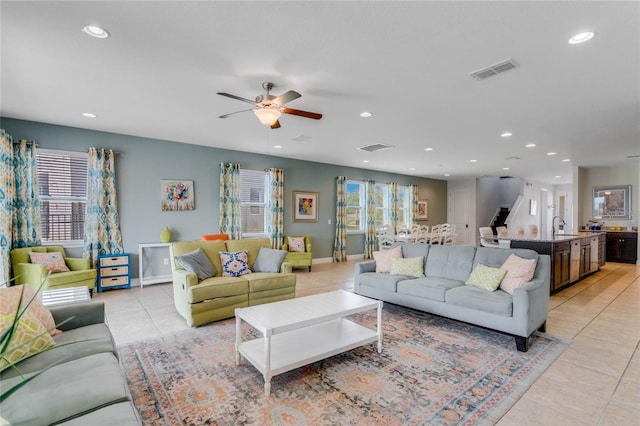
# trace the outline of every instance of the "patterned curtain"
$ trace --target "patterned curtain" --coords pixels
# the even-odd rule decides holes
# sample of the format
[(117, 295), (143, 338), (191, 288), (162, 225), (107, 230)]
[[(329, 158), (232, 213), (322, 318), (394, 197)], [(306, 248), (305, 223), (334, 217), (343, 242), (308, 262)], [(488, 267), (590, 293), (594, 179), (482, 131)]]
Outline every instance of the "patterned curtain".
[(230, 239), (241, 239), (242, 234), (241, 223), (240, 181), (240, 165), (235, 163), (220, 163), (220, 182), (219, 195), (220, 221), (219, 226), (220, 232), (228, 234)]
[(409, 193), (409, 208), (410, 206), (409, 213), (409, 222), (408, 227), (410, 227), (418, 222), (417, 215), (418, 217), (418, 186), (412, 184), (408, 186), (410, 190)]
[(364, 246), (364, 259), (372, 259), (375, 250), (377, 239), (375, 217), (376, 210), (375, 199), (375, 181), (368, 181), (365, 183), (366, 193), (366, 207), (365, 212), (366, 222)]
[(398, 185), (396, 182), (388, 183), (388, 207), (389, 211), (388, 212), (389, 220), (390, 224), (395, 232), (397, 232), (397, 226), (399, 221), (398, 200)]
[(6, 133), (4, 129), (0, 129), (0, 229), (0, 245), (2, 269), (2, 275), (0, 275), (0, 286), (6, 285), (10, 277), (10, 255), (12, 236), (12, 221), (14, 188), (13, 151), (12, 136)]
[(284, 172), (282, 169), (270, 168), (267, 170), (269, 177), (269, 186), (270, 184), (268, 211), (267, 210), (268, 219), (267, 232), (270, 239), (272, 248), (280, 250), (283, 244), (284, 220)]
[(91, 147), (89, 151), (88, 165), (87, 196), (85, 219), (83, 256), (89, 258), (93, 267), (96, 266), (98, 256), (104, 254), (112, 254), (123, 253), (122, 237), (119, 224), (115, 177), (115, 154), (112, 150), (98, 149)]
[(347, 260), (346, 251), (346, 185), (347, 177), (343, 176), (338, 176), (336, 179), (336, 230), (333, 256), (334, 262), (344, 262)]
[(22, 140), (14, 144), (12, 136), (1, 130), (0, 155), (0, 252), (1, 256), (0, 275), (0, 285), (7, 283), (10, 277), (10, 252), (12, 248), (41, 245), (40, 234), (40, 205), (37, 181), (36, 158), (36, 143)]

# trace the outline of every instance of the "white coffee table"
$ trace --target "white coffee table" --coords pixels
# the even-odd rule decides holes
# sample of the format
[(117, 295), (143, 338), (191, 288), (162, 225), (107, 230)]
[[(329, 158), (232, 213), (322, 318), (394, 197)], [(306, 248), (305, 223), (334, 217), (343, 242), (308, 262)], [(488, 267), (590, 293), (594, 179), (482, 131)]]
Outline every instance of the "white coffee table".
[[(382, 328), (381, 323), (383, 302), (375, 300), (346, 291), (340, 290), (332, 292), (249, 307), (235, 309), (236, 325), (236, 365), (240, 364), (241, 355), (262, 373), (265, 382), (264, 387), (266, 397), (270, 395), (271, 377), (291, 370), (376, 341), (378, 353), (382, 351)], [(373, 330), (355, 323), (344, 317), (372, 309), (377, 309), (377, 330)], [(263, 338), (242, 342), (241, 324), (243, 320), (262, 333)]]

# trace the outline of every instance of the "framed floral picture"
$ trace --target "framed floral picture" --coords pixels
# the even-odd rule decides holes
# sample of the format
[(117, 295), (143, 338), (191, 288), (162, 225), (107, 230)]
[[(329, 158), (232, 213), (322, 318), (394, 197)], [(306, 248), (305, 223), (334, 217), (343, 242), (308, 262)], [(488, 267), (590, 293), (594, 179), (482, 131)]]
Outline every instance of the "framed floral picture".
[(193, 185), (193, 181), (185, 180), (161, 180), (161, 207), (162, 211), (178, 211), (195, 210), (195, 202)]
[(428, 204), (427, 200), (420, 200), (416, 203), (418, 204), (417, 209), (417, 214), (416, 218), (419, 220), (427, 220), (428, 218)]
[(293, 194), (293, 214), (294, 222), (318, 222), (318, 192), (294, 191)]

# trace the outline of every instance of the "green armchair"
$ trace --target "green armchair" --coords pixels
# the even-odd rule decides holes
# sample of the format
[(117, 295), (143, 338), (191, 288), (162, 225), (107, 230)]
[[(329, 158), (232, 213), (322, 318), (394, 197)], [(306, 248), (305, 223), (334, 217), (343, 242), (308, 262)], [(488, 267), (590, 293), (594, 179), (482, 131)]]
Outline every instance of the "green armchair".
[[(312, 251), (311, 240), (309, 236), (295, 235), (289, 236), (284, 236), (284, 243), (282, 249), (289, 252), (285, 258), (285, 262), (289, 262), (293, 267), (308, 267), (309, 272), (311, 271), (312, 259)], [(299, 252), (289, 251), (289, 237), (296, 238), (304, 238), (305, 252)]]
[[(92, 294), (94, 288), (97, 275), (97, 270), (91, 268), (90, 261), (88, 258), (67, 258), (63, 246), (38, 246), (34, 247), (12, 249), (10, 254), (15, 285), (22, 284), (29, 284), (36, 292), (42, 282), (42, 290), (48, 290), (72, 287), (87, 286)], [(56, 252), (61, 253), (67, 266), (70, 270), (69, 272), (59, 272), (47, 275), (46, 265), (41, 264), (35, 264), (31, 263), (29, 253), (31, 252), (47, 253)]]

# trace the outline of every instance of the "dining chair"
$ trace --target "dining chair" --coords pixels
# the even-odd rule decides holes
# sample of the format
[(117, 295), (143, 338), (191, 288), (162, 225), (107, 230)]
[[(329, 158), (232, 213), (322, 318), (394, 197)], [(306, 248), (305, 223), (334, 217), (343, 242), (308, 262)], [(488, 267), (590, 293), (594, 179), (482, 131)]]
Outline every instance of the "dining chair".
[(491, 227), (479, 227), (480, 239), (480, 244), (484, 247), (498, 248), (499, 244), (494, 241), (493, 231)]
[(439, 224), (437, 225), (433, 225), (431, 229), (429, 241), (430, 244), (441, 244), (441, 237), (442, 239), (441, 232), (441, 225)]
[(529, 233), (532, 237), (536, 237), (538, 234), (538, 226), (535, 224), (530, 224), (529, 227)]
[(498, 226), (500, 227), (496, 227), (496, 232), (498, 236), (498, 238), (505, 239), (509, 238), (508, 237), (508, 231), (506, 226)]

